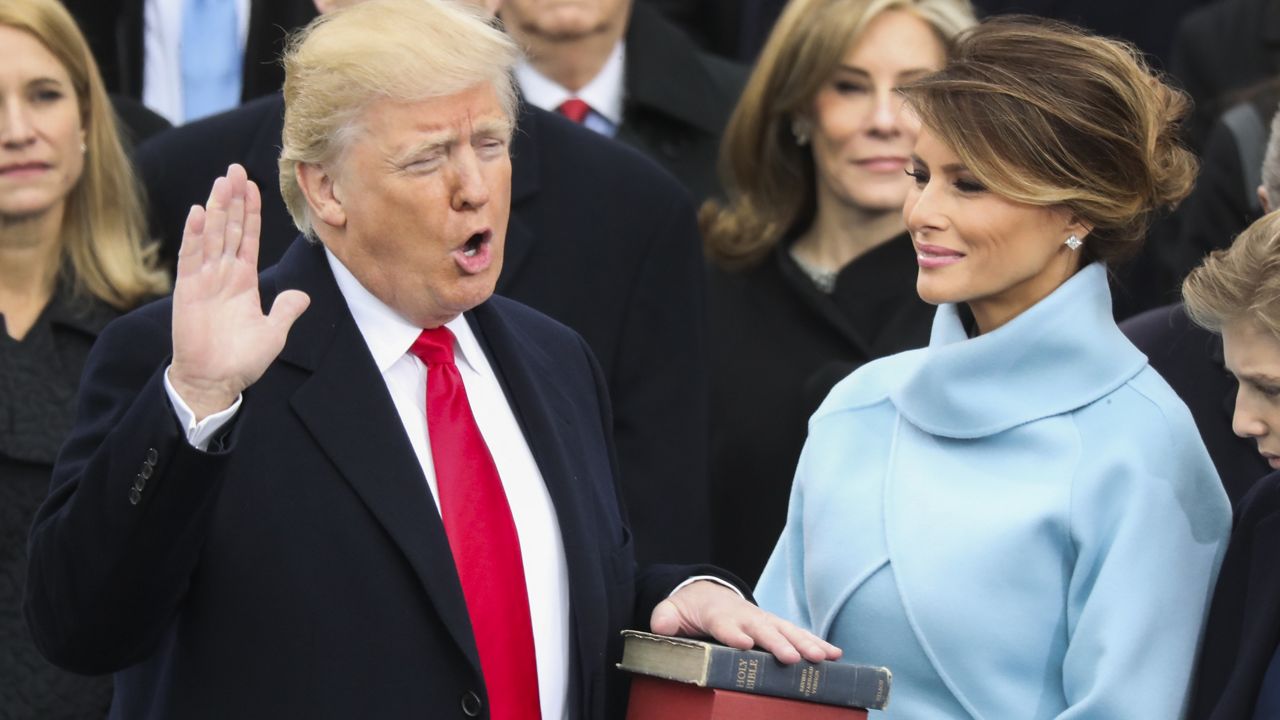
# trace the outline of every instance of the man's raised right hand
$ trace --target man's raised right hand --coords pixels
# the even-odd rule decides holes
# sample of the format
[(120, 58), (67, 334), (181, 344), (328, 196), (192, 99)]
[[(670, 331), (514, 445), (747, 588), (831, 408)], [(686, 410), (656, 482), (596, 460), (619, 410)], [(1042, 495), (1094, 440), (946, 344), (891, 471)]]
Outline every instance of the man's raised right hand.
[(257, 381), (282, 350), (291, 325), (309, 305), (310, 298), (299, 290), (287, 290), (278, 294), (268, 315), (262, 314), (257, 265), (261, 219), (261, 197), (256, 184), (248, 180), (244, 167), (233, 163), (226, 174), (215, 181), (206, 207), (193, 206), (188, 216), (179, 253), (172, 307), (173, 357), (168, 380), (198, 420), (230, 407), (241, 392)]

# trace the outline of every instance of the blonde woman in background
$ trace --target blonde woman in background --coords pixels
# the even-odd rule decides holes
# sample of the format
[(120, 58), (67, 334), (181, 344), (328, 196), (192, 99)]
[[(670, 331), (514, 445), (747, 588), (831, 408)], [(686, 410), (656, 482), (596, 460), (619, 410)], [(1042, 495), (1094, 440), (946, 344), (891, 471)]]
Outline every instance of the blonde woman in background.
[(968, 0), (792, 0), (776, 24), (727, 128), (720, 160), (730, 202), (704, 206), (701, 219), (710, 261), (711, 443), (713, 561), (754, 582), (784, 522), (786, 500), (809, 416), (833, 384), (861, 363), (926, 343), (933, 309), (915, 295), (915, 257), (900, 212), (911, 182), (905, 173), (916, 130), (913, 118), (902, 111), (898, 85), (943, 67), (952, 37), (975, 22)]
[(928, 347), (869, 362), (836, 386), (813, 417), (793, 486), (786, 528), (755, 589), (759, 604), (845, 648), (848, 661), (885, 664), (894, 672), (893, 699), (884, 719), (1182, 718), (1207, 604), (1231, 527), (1229, 503), (1187, 408), (1115, 326), (1107, 270), (1139, 249), (1149, 216), (1187, 196), (1197, 164), (1177, 138), (1187, 99), (1152, 75), (1132, 47), (1056, 23), (998, 18), (960, 37), (946, 69), (902, 89), (922, 121), (909, 168), (915, 181), (903, 209), (919, 264), (917, 291), (938, 306)]
[(117, 126), (94, 61), (74, 21), (56, 0), (0, 0), (0, 317), (3, 323), (0, 335), (0, 707), (7, 718), (102, 718), (110, 700), (109, 678), (80, 678), (55, 669), (40, 657), (29, 638), (21, 610), (27, 532), (39, 503), (47, 495), (53, 461), (72, 424), (76, 392), (83, 364), (96, 335), (113, 317), (169, 289), (167, 276), (155, 269), (153, 249), (144, 245), (144, 220), (137, 186), (117, 134)]

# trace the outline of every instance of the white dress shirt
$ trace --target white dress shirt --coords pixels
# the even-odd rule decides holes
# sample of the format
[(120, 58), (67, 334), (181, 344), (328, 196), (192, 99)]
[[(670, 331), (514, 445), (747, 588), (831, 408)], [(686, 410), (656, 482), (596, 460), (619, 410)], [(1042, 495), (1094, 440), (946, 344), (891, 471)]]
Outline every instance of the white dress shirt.
[[(185, 122), (180, 46), (183, 23), (183, 0), (146, 0), (144, 7), (143, 103), (176, 126)], [(238, 41), (242, 53), (246, 45), (250, 18), (251, 0), (235, 0), (238, 29)]]
[(585, 127), (612, 138), (622, 122), (625, 93), (624, 79), (625, 71), (625, 42), (619, 41), (614, 47), (601, 71), (575, 94), (539, 72), (525, 59), (516, 66), (515, 75), (526, 100), (537, 107), (554, 112), (566, 100), (576, 97), (586, 102), (592, 108), (582, 123)]
[[(569, 646), (569, 597), (567, 564), (555, 509), (532, 453), (494, 372), (464, 316), (445, 324), (456, 337), (455, 358), (478, 427), (492, 454), (510, 506), (520, 542), (534, 638), (542, 718), (552, 720), (567, 717)], [(426, 419), (426, 367), (409, 349), (422, 330), (411, 324), (367, 291), (342, 263), (326, 250), (334, 276), (386, 385), (426, 479), (426, 486), (440, 507)], [(240, 398), (231, 408), (195, 424), (194, 415), (173, 389), (166, 372), (165, 385), (181, 424), (188, 429), (188, 439), (198, 448), (207, 449), (209, 441), (239, 408)]]

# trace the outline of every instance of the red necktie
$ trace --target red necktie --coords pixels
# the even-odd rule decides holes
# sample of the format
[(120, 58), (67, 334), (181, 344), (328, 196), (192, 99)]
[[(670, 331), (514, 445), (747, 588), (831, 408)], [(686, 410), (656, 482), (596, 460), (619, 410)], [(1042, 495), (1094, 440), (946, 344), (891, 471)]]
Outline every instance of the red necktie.
[(591, 109), (587, 103), (579, 98), (573, 97), (566, 100), (557, 107), (557, 111), (564, 116), (576, 123), (581, 124)]
[(410, 350), (427, 365), (426, 406), (428, 429), (442, 517), (469, 612), (489, 699), (491, 720), (539, 720), (540, 710), (536, 661), (529, 606), (518, 535), (498, 471), (472, 414), (463, 382), (454, 361), (452, 333), (444, 326), (423, 331)]

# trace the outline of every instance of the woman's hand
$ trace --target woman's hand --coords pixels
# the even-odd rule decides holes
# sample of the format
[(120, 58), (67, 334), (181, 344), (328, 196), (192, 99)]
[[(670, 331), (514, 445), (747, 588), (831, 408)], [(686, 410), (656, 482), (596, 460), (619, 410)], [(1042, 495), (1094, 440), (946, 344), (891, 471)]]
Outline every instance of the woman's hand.
[(758, 646), (771, 653), (781, 662), (789, 664), (805, 659), (814, 662), (838, 659), (842, 653), (840, 649), (815, 635), (748, 602), (732, 590), (715, 582), (702, 580), (687, 585), (656, 606), (650, 620), (652, 633), (697, 637), (709, 636), (726, 645), (740, 649), (749, 649)]
[(261, 311), (257, 263), (261, 222), (261, 198), (256, 184), (248, 180), (244, 168), (234, 163), (214, 184), (206, 207), (193, 206), (187, 218), (180, 250), (172, 307), (173, 359), (169, 374), (170, 383), (199, 420), (229, 407), (242, 391), (258, 380), (282, 349), (291, 325), (309, 305), (309, 297), (301, 291), (288, 290), (278, 294), (268, 316)]

